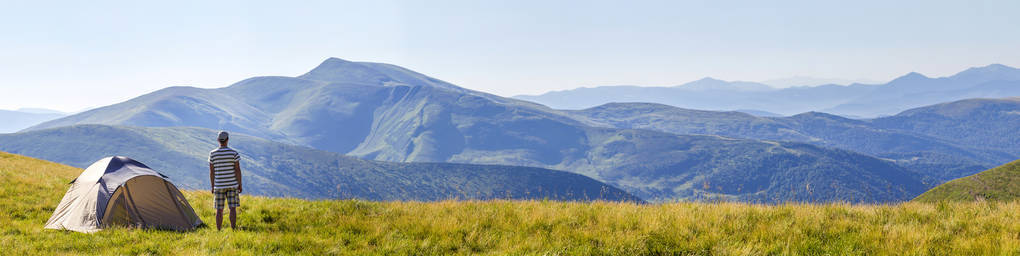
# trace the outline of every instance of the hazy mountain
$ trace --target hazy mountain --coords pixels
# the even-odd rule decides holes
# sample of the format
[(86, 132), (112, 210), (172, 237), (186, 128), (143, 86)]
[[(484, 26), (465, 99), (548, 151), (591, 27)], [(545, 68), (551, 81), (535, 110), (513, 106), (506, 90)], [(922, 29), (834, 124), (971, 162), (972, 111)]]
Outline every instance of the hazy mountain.
[(836, 85), (844, 85), (857, 83), (868, 84), (879, 84), (883, 82), (873, 80), (861, 79), (856, 80), (832, 78), (823, 78), (803, 76), (794, 76), (792, 77), (780, 78), (763, 81), (760, 83), (779, 88), (825, 85), (829, 84)]
[(20, 109), (15, 111), (7, 110), (0, 110), (0, 129), (0, 133), (8, 133), (15, 132), (40, 123), (51, 120), (67, 116), (67, 114), (55, 111), (43, 109)]
[(745, 82), (728, 82), (711, 79), (707, 82), (700, 80), (689, 84), (699, 84), (699, 88), (714, 88), (710, 90), (685, 90), (686, 85), (671, 87), (609, 86), (550, 92), (534, 96), (523, 95), (516, 98), (532, 101), (561, 109), (585, 109), (612, 102), (640, 102), (661, 103), (688, 109), (724, 110), (751, 109), (789, 115), (813, 111), (819, 111), (847, 116), (872, 117), (891, 115), (912, 108), (945, 102), (970, 98), (1020, 96), (1020, 70), (1000, 64), (994, 64), (990, 66), (971, 68), (949, 77), (930, 78), (918, 73), (910, 73), (884, 84), (876, 85), (853, 84), (846, 86), (831, 84), (818, 86), (769, 89), (764, 85), (757, 90), (748, 90)]
[(749, 114), (760, 117), (782, 117), (783, 115), (781, 114), (764, 111), (759, 110), (743, 109), (734, 110), (734, 111)]
[(936, 78), (930, 78), (918, 73), (911, 73), (895, 79), (864, 96), (851, 101), (825, 110), (827, 112), (863, 116), (869, 116), (890, 115), (911, 108), (927, 105), (970, 98), (1020, 96), (1020, 70), (999, 64), (994, 64), (983, 67), (971, 68), (948, 77)]
[(856, 84), (848, 86), (838, 85), (825, 85), (813, 87), (795, 87), (779, 89), (772, 88), (755, 90), (733, 89), (743, 82), (720, 82), (714, 89), (693, 90), (683, 89), (686, 85), (671, 87), (607, 86), (559, 91), (555, 91), (535, 96), (525, 95), (515, 96), (515, 98), (537, 102), (558, 109), (585, 109), (613, 102), (642, 102), (666, 104), (691, 109), (718, 110), (728, 110), (751, 109), (787, 115), (811, 111), (834, 106), (848, 102), (871, 91), (876, 86)]
[[(564, 170), (586, 175), (650, 200), (724, 198), (751, 201), (821, 201), (836, 200), (880, 202), (909, 199), (926, 188), (919, 176), (889, 162), (850, 152), (821, 148), (804, 144), (664, 133), (652, 131), (597, 127), (596, 122), (536, 104), (463, 89), (392, 65), (352, 62), (331, 58), (301, 77), (255, 77), (220, 89), (168, 88), (127, 101), (39, 125), (29, 130), (78, 124), (95, 124), (161, 127), (188, 126), (230, 130), (265, 138), (374, 160), (400, 162), (445, 162), (528, 166)], [(705, 80), (708, 85), (717, 81)]]
[(27, 113), (42, 114), (55, 114), (68, 115), (69, 113), (64, 112), (50, 109), (40, 108), (20, 108), (14, 111)]
[(970, 176), (951, 181), (936, 187), (926, 192), (914, 199), (914, 201), (925, 202), (954, 201), (1014, 201), (1020, 198), (1020, 161), (1016, 161)]
[[(232, 147), (241, 152), (245, 191), (257, 195), (284, 196), (307, 198), (356, 198), (374, 200), (421, 200), (506, 198), (525, 199), (639, 201), (636, 197), (613, 187), (580, 175), (566, 172), (526, 167), (433, 163), (392, 163), (363, 160), (335, 153), (294, 146), (234, 133), (231, 137)], [(132, 157), (167, 175), (180, 187), (191, 189), (209, 189), (207, 157), (209, 151), (218, 146), (212, 140), (215, 130), (182, 127), (162, 128), (122, 127), (94, 125), (80, 125), (12, 134), (0, 135), (0, 150), (47, 160), (82, 168), (105, 156), (120, 155)]]
[(693, 91), (743, 91), (741, 92), (768, 91), (775, 89), (764, 84), (752, 82), (747, 82), (737, 81), (729, 82), (716, 79), (709, 77), (707, 77), (702, 79), (674, 87), (677, 89)]

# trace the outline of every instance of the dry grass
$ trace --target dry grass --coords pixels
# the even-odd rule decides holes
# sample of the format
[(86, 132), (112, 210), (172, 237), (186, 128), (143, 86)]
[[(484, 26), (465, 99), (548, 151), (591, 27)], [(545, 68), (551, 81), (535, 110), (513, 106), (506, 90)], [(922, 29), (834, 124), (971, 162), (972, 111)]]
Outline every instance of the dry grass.
[[(825, 255), (1020, 255), (1020, 202), (936, 203), (908, 203), (893, 205), (791, 204), (770, 206), (730, 203), (675, 203), (642, 205), (610, 202), (576, 203), (541, 201), (483, 201), (405, 202), (315, 201), (243, 196), (240, 231), (219, 231), (207, 227), (185, 233), (118, 228), (91, 234), (44, 230), (42, 226), (66, 189), (66, 183), (79, 173), (78, 169), (0, 153), (0, 205), (4, 214), (0, 217), (0, 247), (4, 248), (3, 254), (181, 254), (189, 255), (222, 254), (545, 254), (682, 255)], [(212, 222), (211, 195), (207, 192), (184, 192), (205, 222)]]

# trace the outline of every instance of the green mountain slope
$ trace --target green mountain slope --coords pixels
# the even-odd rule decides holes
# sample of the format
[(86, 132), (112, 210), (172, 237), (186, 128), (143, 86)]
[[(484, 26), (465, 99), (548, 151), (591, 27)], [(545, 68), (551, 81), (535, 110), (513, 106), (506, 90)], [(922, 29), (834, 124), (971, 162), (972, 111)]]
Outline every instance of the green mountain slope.
[(894, 116), (879, 118), (872, 121), (877, 128), (908, 131), (937, 138), (967, 146), (991, 148), (1007, 152), (1014, 155), (1020, 155), (1020, 109), (1020, 98), (1012, 98), (986, 99), (973, 99), (950, 102), (908, 110)]
[[(279, 143), (253, 137), (236, 134), (231, 139), (233, 147), (242, 153), (242, 168), (245, 172), (245, 191), (256, 195), (285, 196), (314, 199), (331, 198), (339, 199), (354, 198), (373, 200), (421, 200), (514, 198), (524, 199), (640, 201), (627, 193), (581, 175), (538, 168), (482, 165), (428, 163), (390, 163), (364, 160), (333, 153)], [(180, 188), (205, 190), (209, 187), (207, 158), (209, 151), (216, 147), (211, 140), (214, 130), (180, 127), (164, 128), (118, 127), (95, 125), (82, 125), (11, 134), (0, 135), (0, 150), (53, 161), (83, 168), (104, 156), (119, 155), (132, 157), (169, 176)]]
[(610, 103), (587, 109), (564, 111), (574, 118), (584, 120), (599, 126), (629, 129), (645, 129), (680, 134), (710, 134), (731, 137), (794, 141), (811, 141), (816, 139), (810, 135), (797, 130), (782, 121), (739, 112), (705, 111), (679, 108), (667, 105), (652, 103), (638, 103)]
[(1020, 160), (1019, 160), (980, 173), (950, 181), (944, 184), (938, 186), (922, 194), (913, 200), (921, 202), (954, 201), (971, 201), (980, 200), (1003, 201), (1014, 201), (1020, 199)]
[(574, 170), (595, 170), (595, 173), (583, 173), (615, 185), (636, 195), (655, 201), (676, 199), (707, 200), (717, 199), (762, 202), (800, 201), (806, 202), (844, 201), (857, 202), (886, 202), (904, 200), (903, 196), (915, 193), (929, 186), (921, 182), (920, 176), (889, 162), (853, 152), (819, 147), (800, 143), (760, 141), (700, 135), (679, 135), (641, 130), (594, 129), (588, 136), (592, 147), (583, 160), (573, 162), (561, 169)]

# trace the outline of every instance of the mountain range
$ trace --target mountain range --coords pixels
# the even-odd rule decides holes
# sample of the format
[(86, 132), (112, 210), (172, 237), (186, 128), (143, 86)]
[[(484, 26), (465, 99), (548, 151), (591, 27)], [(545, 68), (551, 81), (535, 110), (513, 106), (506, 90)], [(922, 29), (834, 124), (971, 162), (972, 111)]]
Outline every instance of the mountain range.
[(913, 109), (894, 116), (859, 120), (817, 112), (809, 112), (788, 117), (760, 117), (738, 112), (727, 112), (692, 110), (651, 103), (613, 103), (583, 110), (565, 111), (576, 118), (595, 123), (600, 127), (654, 130), (677, 134), (708, 134), (739, 138), (802, 142), (820, 146), (846, 149), (892, 160), (903, 166), (936, 179), (936, 183), (966, 176), (1020, 158), (1020, 144), (1014, 135), (1020, 124), (1020, 98), (1005, 98), (1001, 99), (970, 99)]
[[(638, 198), (618, 189), (581, 175), (566, 172), (527, 167), (438, 163), (393, 163), (365, 160), (325, 151), (275, 142), (235, 133), (230, 137), (234, 148), (242, 152), (241, 164), (244, 175), (245, 192), (257, 195), (282, 196), (315, 199), (416, 200), (427, 201), (452, 199), (542, 199), (583, 201), (598, 200), (642, 202)], [(140, 161), (168, 176), (178, 187), (204, 190), (209, 188), (207, 153), (218, 146), (208, 139), (218, 131), (192, 127), (166, 127), (160, 128), (93, 125), (76, 125), (15, 134), (0, 134), (0, 150), (12, 153), (44, 159), (82, 168), (103, 157), (115, 155), (128, 156)]]
[[(769, 202), (792, 201), (825, 201), (886, 202), (907, 200), (935, 185), (928, 175), (905, 168), (892, 161), (842, 149), (779, 140), (742, 138), (613, 127), (570, 111), (555, 110), (538, 104), (465, 89), (394, 65), (351, 61), (330, 58), (306, 74), (295, 77), (255, 77), (218, 89), (171, 87), (116, 104), (95, 109), (35, 126), (16, 136), (43, 130), (81, 124), (146, 127), (197, 127), (229, 130), (276, 142), (304, 146), (370, 160), (394, 162), (436, 162), (525, 166), (561, 170), (581, 174), (616, 187), (649, 201), (720, 199)], [(769, 89), (755, 84), (733, 84), (734, 89), (753, 91)], [(709, 91), (718, 86), (715, 81), (707, 80), (698, 85)], [(34, 157), (63, 162), (46, 156), (27, 154)]]
[(0, 124), (0, 133), (12, 133), (38, 124), (47, 121), (67, 116), (68, 114), (56, 111), (45, 109), (24, 109), (12, 110), (0, 110), (0, 120), (4, 120)]
[(790, 115), (813, 111), (818, 111), (850, 117), (876, 117), (892, 115), (911, 108), (971, 98), (994, 98), (1020, 96), (1020, 69), (998, 64), (967, 69), (949, 77), (931, 78), (915, 72), (909, 73), (884, 84), (869, 85), (865, 84), (804, 86), (779, 89), (752, 82), (731, 82), (707, 78), (674, 87), (603, 86), (551, 92), (539, 95), (521, 95), (514, 98), (536, 102), (558, 109), (585, 109), (612, 102), (639, 102), (658, 103), (691, 109), (718, 110), (754, 110)]
[(794, 77), (789, 77), (773, 79), (762, 81), (760, 83), (779, 88), (811, 86), (829, 84), (851, 84), (855, 83), (868, 84), (881, 84), (881, 81), (866, 79), (857, 79), (853, 80), (849, 79), (826, 78), (803, 76), (792, 76)]

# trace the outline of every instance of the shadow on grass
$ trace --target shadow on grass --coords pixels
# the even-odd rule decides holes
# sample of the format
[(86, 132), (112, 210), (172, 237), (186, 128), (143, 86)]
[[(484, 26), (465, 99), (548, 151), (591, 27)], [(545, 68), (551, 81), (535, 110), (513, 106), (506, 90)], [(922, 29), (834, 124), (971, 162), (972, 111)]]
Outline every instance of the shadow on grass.
[[(214, 225), (208, 225), (204, 223), (191, 231), (196, 231), (208, 229), (210, 231), (223, 231), (232, 230), (242, 232), (265, 232), (269, 230), (264, 227), (252, 226), (238, 225), (237, 229), (232, 229), (229, 224), (229, 222), (224, 222), (220, 230), (217, 230)], [(169, 230), (172, 231), (174, 230)]]

